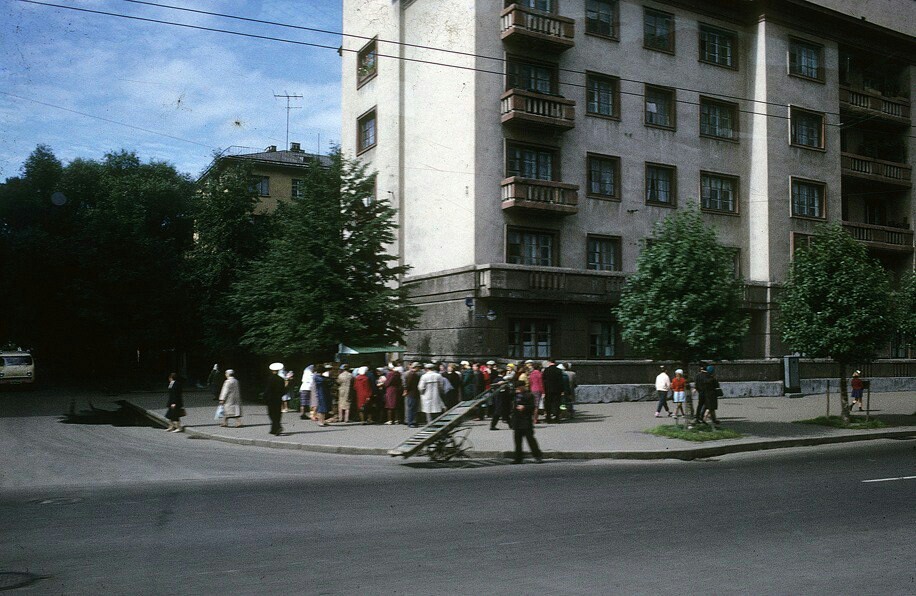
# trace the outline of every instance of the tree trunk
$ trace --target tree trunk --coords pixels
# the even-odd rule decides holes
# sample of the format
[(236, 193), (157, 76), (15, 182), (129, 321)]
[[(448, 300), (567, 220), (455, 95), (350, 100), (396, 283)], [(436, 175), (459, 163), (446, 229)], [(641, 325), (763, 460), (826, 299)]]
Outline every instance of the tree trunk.
[(687, 358), (681, 359), (681, 368), (684, 372), (684, 376), (687, 377), (688, 381), (685, 391), (685, 395), (686, 415), (689, 421), (693, 419), (694, 413), (694, 408), (692, 396), (692, 391), (690, 386), (688, 374), (689, 370), (688, 366), (689, 362)]
[(845, 423), (848, 423), (850, 419), (850, 406), (848, 402), (848, 395), (846, 373), (846, 364), (843, 362), (839, 362), (839, 374), (841, 411), (842, 418)]

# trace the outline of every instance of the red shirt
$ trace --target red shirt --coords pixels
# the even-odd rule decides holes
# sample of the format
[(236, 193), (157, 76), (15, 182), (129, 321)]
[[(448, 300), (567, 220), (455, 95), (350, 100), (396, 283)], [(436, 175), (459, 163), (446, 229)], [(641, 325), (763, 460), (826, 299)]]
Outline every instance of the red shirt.
[(673, 392), (685, 391), (686, 383), (686, 377), (676, 377), (670, 380), (670, 387)]

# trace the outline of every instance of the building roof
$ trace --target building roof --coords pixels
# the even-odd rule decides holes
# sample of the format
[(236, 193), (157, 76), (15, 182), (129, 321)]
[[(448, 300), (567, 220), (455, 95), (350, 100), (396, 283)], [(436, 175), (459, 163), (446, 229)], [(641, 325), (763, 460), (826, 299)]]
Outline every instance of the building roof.
[[(294, 144), (291, 150), (277, 150), (275, 146), (271, 146), (262, 151), (257, 151), (248, 153), (238, 152), (231, 152), (233, 148), (228, 149), (226, 154), (216, 157), (198, 179), (203, 181), (220, 162), (232, 160), (241, 161), (248, 161), (265, 165), (290, 167), (295, 168), (303, 168), (317, 159), (320, 165), (326, 167), (331, 165), (331, 156), (308, 153), (297, 148), (298, 144)], [(239, 147), (235, 150), (243, 150), (248, 148)]]

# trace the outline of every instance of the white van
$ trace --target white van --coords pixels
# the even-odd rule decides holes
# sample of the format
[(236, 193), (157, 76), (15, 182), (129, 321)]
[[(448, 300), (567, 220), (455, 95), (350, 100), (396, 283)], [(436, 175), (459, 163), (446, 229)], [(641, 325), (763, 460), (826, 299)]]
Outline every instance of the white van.
[(32, 384), (35, 380), (35, 363), (31, 354), (26, 351), (0, 351), (0, 385), (15, 384)]

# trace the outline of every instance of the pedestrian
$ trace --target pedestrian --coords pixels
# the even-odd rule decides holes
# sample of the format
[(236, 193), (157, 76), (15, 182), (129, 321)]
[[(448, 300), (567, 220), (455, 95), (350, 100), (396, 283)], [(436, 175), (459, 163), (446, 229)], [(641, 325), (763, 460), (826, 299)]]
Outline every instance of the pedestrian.
[(564, 388), (564, 404), (567, 410), (567, 414), (570, 419), (575, 418), (575, 409), (577, 382), (576, 381), (576, 372), (572, 370), (572, 366), (571, 362), (566, 362), (564, 368), (564, 375), (565, 379)]
[(224, 375), (220, 372), (218, 363), (215, 363), (209, 374), (207, 382), (208, 388), (214, 400), (218, 399), (224, 379)]
[(183, 391), (182, 382), (179, 378), (178, 373), (172, 372), (169, 376), (167, 407), (165, 416), (169, 421), (168, 432), (182, 432), (183, 428), (180, 421), (182, 417), (186, 415), (183, 400)]
[(525, 389), (524, 381), (514, 381), (515, 388), (512, 413), (512, 426), (514, 438), (514, 455), (513, 464), (519, 464), (523, 462), (522, 439), (526, 440), (532, 455), (537, 463), (542, 463), (542, 453), (534, 436), (534, 411), (536, 407), (533, 394)]
[(289, 403), (292, 398), (292, 394), (295, 386), (294, 380), (294, 373), (290, 369), (289, 371), (283, 370), (280, 375), (284, 380), (285, 386), (285, 390), (282, 399), (282, 406), (281, 413), (289, 413)]
[(386, 425), (392, 425), (398, 423), (396, 419), (396, 413), (398, 408), (398, 404), (403, 392), (403, 381), (400, 372), (392, 365), (387, 375), (383, 384), (384, 396), (384, 407), (386, 411), (387, 417)]
[(850, 407), (850, 412), (855, 405), (858, 405), (858, 411), (863, 411), (863, 395), (865, 383), (861, 377), (861, 370), (856, 370), (853, 374), (851, 381), (853, 403)]
[(417, 428), (416, 418), (420, 397), (419, 387), (420, 375), (419, 371), (421, 367), (420, 362), (413, 362), (409, 371), (405, 374), (404, 383), (405, 407), (405, 421), (408, 427), (413, 428)]
[(268, 414), (271, 424), (269, 433), (278, 436), (282, 433), (281, 418), (282, 396), (285, 391), (285, 384), (283, 379), (279, 375), (284, 366), (281, 362), (274, 362), (269, 367), (270, 372), (262, 395), (267, 407)]
[(528, 374), (528, 387), (535, 400), (535, 406), (533, 415), (535, 425), (541, 421), (539, 419), (540, 413), (544, 406), (543, 402), (544, 392), (542, 375), (540, 363), (528, 360), (530, 370)]
[(333, 381), (330, 376), (331, 365), (326, 364), (321, 367), (321, 372), (313, 375), (312, 384), (312, 392), (317, 405), (316, 406), (317, 421), (319, 426), (328, 426), (326, 419), (331, 410), (331, 392), (333, 388)]
[(461, 394), (462, 390), (462, 377), (457, 371), (457, 366), (453, 363), (449, 363), (446, 368), (446, 372), (443, 377), (448, 381), (444, 398), (445, 405), (446, 409), (450, 409), (460, 402), (462, 398)]
[(515, 375), (515, 365), (510, 363), (507, 367), (507, 370), (500, 376), (500, 371), (496, 369), (497, 372), (491, 385), (491, 389), (496, 389), (493, 394), (493, 404), (490, 427), (490, 430), (497, 430), (497, 425), (500, 419), (504, 420), (511, 429), (512, 427), (511, 414), (513, 406)]
[(660, 417), (662, 408), (667, 412), (669, 417), (673, 415), (667, 405), (667, 398), (670, 387), (670, 378), (666, 370), (666, 366), (660, 366), (660, 371), (655, 380), (655, 388), (658, 402), (655, 414), (655, 417)]
[[(464, 360), (465, 369), (462, 375), (462, 390), (465, 400), (471, 400), (475, 399), (484, 391), (483, 384), (483, 377), (478, 363), (471, 364)], [(479, 405), (476, 410), (478, 420), (483, 420), (483, 409)]]
[(694, 423), (698, 424), (704, 421), (705, 417), (708, 415), (713, 425), (718, 428), (719, 424), (716, 414), (718, 398), (721, 394), (721, 389), (718, 380), (715, 376), (715, 370), (712, 365), (708, 365), (697, 377), (695, 384), (699, 397), (699, 405)]
[(545, 423), (559, 423), (559, 410), (560, 402), (563, 390), (563, 372), (558, 368), (555, 360), (549, 359), (546, 367), (542, 373), (545, 397)]
[(683, 374), (683, 370), (679, 368), (675, 372), (675, 378), (670, 380), (670, 386), (673, 396), (673, 400), (676, 406), (675, 408), (674, 417), (687, 415), (684, 410), (684, 405), (686, 401), (686, 397), (687, 381)]
[(425, 367), (426, 371), (419, 380), (418, 387), (421, 396), (420, 405), (420, 409), (425, 415), (427, 425), (445, 409), (442, 397), (444, 393), (444, 380), (434, 364), (427, 364)]
[(242, 414), (241, 403), (241, 396), (239, 383), (235, 376), (234, 370), (228, 368), (225, 372), (225, 380), (222, 386), (219, 397), (219, 403), (223, 410), (221, 426), (228, 427), (228, 421), (233, 418), (236, 422), (236, 429), (243, 426), (241, 418)]
[[(315, 416), (310, 406), (311, 400), (311, 394), (312, 378), (314, 374), (314, 366), (311, 364), (304, 369), (299, 390), (300, 404), (300, 419), (310, 418), (314, 420)], [(310, 411), (306, 414), (307, 409)]]
[(363, 366), (356, 370), (356, 376), (353, 381), (357, 408), (360, 420), (363, 425), (367, 424), (367, 413), (368, 405), (372, 398), (373, 390), (370, 379), (368, 375), (368, 367)]
[(345, 423), (349, 422), (349, 416), (351, 404), (351, 392), (353, 389), (353, 375), (348, 369), (348, 364), (341, 364), (337, 378), (338, 390), (338, 421)]

